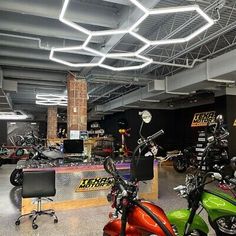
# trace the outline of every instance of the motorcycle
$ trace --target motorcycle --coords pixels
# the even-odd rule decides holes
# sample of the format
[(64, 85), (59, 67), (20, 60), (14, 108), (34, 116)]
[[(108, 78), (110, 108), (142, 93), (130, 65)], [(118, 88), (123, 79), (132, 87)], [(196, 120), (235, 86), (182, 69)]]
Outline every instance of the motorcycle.
[[(193, 235), (208, 235), (209, 229), (206, 223), (199, 215), (202, 209), (205, 209), (208, 214), (209, 223), (213, 228), (217, 236), (225, 236), (236, 235), (236, 201), (233, 197), (218, 191), (212, 191), (205, 189), (206, 185), (216, 180), (219, 181), (228, 181), (226, 182), (236, 185), (236, 179), (229, 179), (224, 173), (225, 166), (221, 166), (214, 164), (210, 171), (201, 171), (205, 161), (210, 162), (206, 159), (212, 158), (209, 155), (212, 147), (216, 146), (230, 134), (226, 131), (223, 133), (208, 138), (208, 142), (209, 142), (204, 151), (200, 163), (200, 170), (194, 175), (187, 175), (186, 177), (185, 186), (181, 185), (175, 188), (179, 195), (187, 199), (188, 203), (188, 209), (182, 209), (169, 212), (167, 216), (172, 225), (178, 229), (178, 235), (189, 235), (189, 232), (193, 229), (198, 229), (198, 232)], [(200, 210), (197, 214), (198, 208)]]
[(23, 182), (23, 169), (26, 168), (38, 168), (47, 165), (50, 167), (53, 167), (58, 166), (59, 163), (64, 157), (61, 151), (57, 148), (52, 147), (46, 148), (40, 145), (39, 146), (35, 146), (33, 147), (28, 160), (19, 160), (16, 167), (12, 172), (10, 176), (10, 183), (14, 186), (21, 186)]
[[(138, 199), (137, 195), (138, 191), (138, 186), (136, 181), (129, 181), (123, 178), (118, 172), (113, 161), (110, 157), (107, 157), (104, 162), (104, 168), (107, 172), (113, 176), (114, 180), (114, 185), (112, 186), (110, 194), (109, 193), (107, 197), (108, 201), (112, 202), (112, 207), (115, 208), (115, 212), (112, 214), (110, 214), (111, 221), (106, 224), (103, 230), (105, 236), (127, 236), (131, 235), (135, 236), (148, 235), (156, 234), (162, 236), (171, 236), (175, 235), (175, 234), (163, 210), (159, 207), (151, 202), (143, 200)], [(137, 146), (140, 148), (148, 144), (149, 140), (151, 141), (151, 138), (149, 138)], [(158, 137), (162, 132), (161, 130), (152, 137)], [(122, 218), (118, 219), (118, 216), (119, 212)], [(149, 156), (144, 158), (150, 158)]]
[[(115, 165), (111, 157), (107, 157), (104, 162), (104, 168), (106, 172), (112, 175), (114, 179), (114, 182), (110, 192), (107, 197), (108, 201), (112, 203), (112, 207), (115, 208), (115, 212), (110, 214), (111, 220), (104, 226), (103, 230), (104, 236), (129, 236), (134, 235), (136, 236), (156, 234), (162, 236), (171, 236), (175, 235), (173, 230), (163, 210), (152, 202), (138, 199), (138, 181), (149, 180), (153, 178), (153, 163), (154, 159), (151, 152), (141, 157), (141, 153), (146, 147), (150, 147), (149, 151), (152, 151), (154, 146), (155, 146), (153, 140), (165, 132), (161, 130), (151, 136), (145, 138), (140, 134), (141, 138), (138, 140), (138, 144), (133, 152), (131, 162), (131, 176), (130, 180), (125, 179), (117, 170)], [(139, 133), (141, 134), (141, 129), (143, 125), (143, 122), (147, 123), (151, 122), (151, 115), (148, 111), (144, 111), (141, 113), (143, 121), (141, 125)], [(144, 162), (146, 167), (149, 166), (149, 168), (144, 168)], [(117, 217), (121, 214), (121, 218)], [(139, 156), (136, 156), (137, 152)]]
[[(162, 209), (154, 203), (138, 198), (138, 182), (153, 179), (153, 165), (154, 155), (156, 155), (157, 145), (154, 145), (153, 140), (165, 132), (161, 130), (151, 136), (145, 138), (140, 134), (141, 138), (138, 141), (138, 146), (134, 149), (131, 161), (131, 176), (129, 180), (125, 179), (117, 170), (115, 165), (111, 157), (107, 157), (104, 162), (104, 168), (106, 172), (112, 175), (114, 179), (113, 185), (110, 192), (107, 197), (108, 201), (111, 202), (112, 206), (115, 210), (114, 213), (109, 213), (110, 221), (104, 226), (103, 230), (104, 236), (146, 236), (150, 235), (169, 236), (177, 235), (177, 232), (185, 225), (178, 224), (177, 229), (173, 228)], [(142, 115), (144, 122), (150, 122), (150, 117), (146, 111)], [(142, 157), (143, 150), (148, 149), (150, 150)], [(197, 221), (196, 223), (196, 229), (197, 227)], [(191, 235), (191, 231), (189, 235)]]
[(176, 171), (180, 173), (186, 172), (186, 171), (190, 166), (194, 168), (197, 168), (198, 163), (197, 162), (197, 155), (195, 151), (195, 147), (186, 147), (180, 154), (175, 156), (172, 158), (173, 162), (173, 167), (175, 170)]
[(21, 186), (23, 181), (23, 169), (30, 168), (48, 168), (66, 166), (77, 166), (86, 161), (87, 156), (80, 154), (65, 156), (62, 149), (60, 144), (56, 144), (58, 145), (55, 147), (51, 146), (49, 147), (45, 147), (40, 145), (32, 147), (32, 151), (27, 160), (19, 160), (16, 167), (12, 172), (10, 176), (10, 181), (12, 185), (17, 186)]
[(42, 141), (32, 132), (34, 131), (32, 131), (28, 132), (25, 136), (19, 135), (16, 136), (17, 140), (15, 141), (15, 145), (18, 146), (28, 146), (37, 145)]

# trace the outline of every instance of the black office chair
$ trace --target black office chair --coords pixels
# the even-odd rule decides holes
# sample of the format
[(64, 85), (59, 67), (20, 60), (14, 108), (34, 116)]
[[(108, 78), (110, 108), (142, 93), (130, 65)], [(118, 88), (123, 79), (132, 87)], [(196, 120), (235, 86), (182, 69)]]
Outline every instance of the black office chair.
[(38, 216), (43, 215), (48, 215), (52, 217), (54, 217), (54, 223), (58, 223), (58, 219), (53, 209), (43, 210), (41, 209), (42, 199), (42, 198), (46, 198), (51, 201), (53, 200), (47, 197), (55, 196), (56, 192), (55, 183), (55, 170), (44, 170), (40, 171), (37, 170), (33, 171), (24, 171), (23, 174), (22, 196), (24, 198), (37, 198), (37, 210), (34, 210), (30, 213), (22, 215), (17, 219), (15, 223), (16, 225), (20, 225), (20, 221), (22, 217), (28, 216), (33, 219), (32, 222), (32, 228), (37, 230), (38, 226), (35, 222)]

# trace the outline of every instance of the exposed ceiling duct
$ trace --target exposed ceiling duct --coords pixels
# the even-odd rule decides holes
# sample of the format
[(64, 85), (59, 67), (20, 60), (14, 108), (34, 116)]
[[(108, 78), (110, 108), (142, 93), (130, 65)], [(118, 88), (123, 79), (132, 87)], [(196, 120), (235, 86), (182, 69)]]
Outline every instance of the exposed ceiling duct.
[(125, 107), (134, 105), (138, 103), (143, 100), (149, 100), (156, 101), (155, 107), (163, 109), (170, 109), (164, 104), (160, 101), (193, 93), (196, 93), (196, 90), (207, 90), (212, 87), (216, 88), (218, 84), (231, 84), (235, 83), (236, 79), (235, 73), (236, 71), (236, 66), (235, 62), (236, 58), (236, 49), (227, 53), (213, 59), (200, 64), (194, 68), (181, 72), (170, 77), (167, 77), (163, 80), (155, 80), (151, 82), (145, 87), (132, 92), (126, 95), (120, 97), (103, 105), (97, 106), (95, 108), (95, 112), (99, 112), (103, 111), (105, 112), (123, 108)]

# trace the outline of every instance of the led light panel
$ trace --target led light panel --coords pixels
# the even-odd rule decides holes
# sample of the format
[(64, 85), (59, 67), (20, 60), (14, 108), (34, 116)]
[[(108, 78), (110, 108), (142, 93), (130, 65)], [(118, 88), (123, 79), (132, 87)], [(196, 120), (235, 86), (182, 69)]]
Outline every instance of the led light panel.
[[(72, 47), (56, 48), (52, 48), (49, 56), (50, 60), (72, 67), (93, 67), (98, 66), (107, 69), (115, 71), (119, 71), (134, 70), (141, 69), (148, 65), (152, 63), (158, 64), (158, 62), (152, 59), (139, 55), (149, 47), (152, 46), (172, 44), (183, 43), (189, 41), (206, 30), (214, 24), (214, 20), (209, 17), (204, 11), (202, 11), (198, 5), (180, 6), (164, 8), (152, 9), (148, 9), (144, 6), (137, 0), (129, 0), (132, 4), (141, 10), (143, 14), (135, 23), (128, 28), (124, 29), (107, 30), (99, 31), (92, 31), (85, 28), (76, 23), (72, 22), (65, 18), (65, 14), (70, 1), (71, 0), (65, 0), (59, 17), (60, 21), (77, 30), (87, 35), (88, 36), (83, 45)], [(149, 15), (169, 14), (185, 12), (190, 12), (195, 10), (207, 23), (203, 26), (184, 38), (164, 39), (152, 41), (134, 31)], [(105, 54), (87, 46), (93, 36), (99, 36), (115, 35), (119, 34), (130, 34), (145, 45), (135, 52), (117, 53), (107, 53)], [(72, 63), (55, 57), (53, 52), (67, 52), (75, 50), (79, 51), (84, 50), (90, 52), (94, 57), (98, 56), (102, 57), (100, 61), (96, 63)], [(136, 61), (138, 59), (144, 62), (139, 65), (134, 66), (118, 67), (114, 67), (103, 63), (107, 58), (112, 58), (114, 59)]]

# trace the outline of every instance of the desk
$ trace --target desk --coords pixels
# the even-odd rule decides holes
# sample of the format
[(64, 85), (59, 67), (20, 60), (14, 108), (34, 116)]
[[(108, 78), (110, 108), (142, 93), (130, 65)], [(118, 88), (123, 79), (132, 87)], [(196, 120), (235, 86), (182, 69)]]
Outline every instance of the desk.
[[(96, 206), (100, 206), (108, 204), (106, 197), (109, 192), (110, 187), (105, 188), (107, 189), (89, 188), (86, 189), (85, 183), (89, 183), (88, 179), (110, 178), (110, 174), (106, 173), (102, 165), (80, 165), (82, 166), (70, 167), (58, 167), (54, 168), (56, 171), (56, 188), (57, 192), (53, 202), (46, 202), (42, 204), (43, 209), (47, 209), (52, 208), (56, 210), (68, 210)], [(145, 183), (140, 182), (139, 185), (140, 188), (139, 195), (140, 198), (144, 198), (148, 200), (156, 200), (158, 195), (158, 171), (157, 164), (155, 164), (154, 171), (154, 179)], [(35, 209), (32, 199), (27, 199), (22, 198), (22, 214), (27, 213)], [(129, 173), (129, 163), (121, 163), (116, 165), (118, 170), (126, 177)]]

